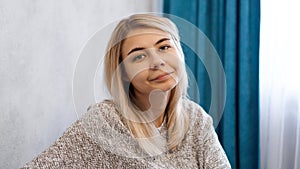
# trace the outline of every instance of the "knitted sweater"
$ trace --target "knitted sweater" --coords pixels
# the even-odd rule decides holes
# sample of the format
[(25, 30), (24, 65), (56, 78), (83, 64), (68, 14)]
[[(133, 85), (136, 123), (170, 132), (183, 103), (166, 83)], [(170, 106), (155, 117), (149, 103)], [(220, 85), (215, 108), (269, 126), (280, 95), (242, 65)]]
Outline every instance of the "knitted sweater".
[(59, 139), (51, 146), (22, 168), (112, 168), (116, 169), (121, 168), (136, 168), (140, 169), (145, 168), (153, 168), (184, 169), (182, 168), (224, 169), (231, 168), (227, 158), (219, 142), (213, 127), (211, 117), (197, 104), (188, 100), (184, 100), (182, 110), (189, 115), (190, 125), (182, 144), (172, 151), (168, 151), (154, 156), (143, 156), (138, 146), (130, 134), (129, 128), (125, 126), (123, 119), (118, 110), (117, 106), (113, 102), (106, 101), (93, 105), (82, 117), (69, 127)]

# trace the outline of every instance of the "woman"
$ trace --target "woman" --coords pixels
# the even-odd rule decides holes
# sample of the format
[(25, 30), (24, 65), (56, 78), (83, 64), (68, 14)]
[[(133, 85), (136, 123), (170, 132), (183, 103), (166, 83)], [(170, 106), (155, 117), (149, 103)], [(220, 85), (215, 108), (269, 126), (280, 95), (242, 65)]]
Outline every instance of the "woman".
[(136, 14), (120, 22), (114, 30), (108, 45), (105, 61), (106, 84), (114, 100), (107, 100), (90, 107), (85, 115), (71, 126), (54, 144), (23, 168), (47, 167), (56, 168), (66, 167), (73, 168), (223, 168), (231, 168), (227, 158), (218, 140), (212, 125), (212, 120), (199, 105), (187, 99), (187, 74), (185, 70), (184, 57), (181, 47), (177, 28), (169, 19), (148, 14)]

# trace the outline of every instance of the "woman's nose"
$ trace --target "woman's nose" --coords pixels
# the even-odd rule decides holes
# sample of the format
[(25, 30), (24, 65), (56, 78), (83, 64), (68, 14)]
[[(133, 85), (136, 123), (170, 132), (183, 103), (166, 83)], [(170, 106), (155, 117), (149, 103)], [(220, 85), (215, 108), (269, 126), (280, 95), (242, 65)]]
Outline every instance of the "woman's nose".
[(150, 55), (150, 69), (151, 69), (155, 70), (160, 68), (161, 66), (165, 66), (165, 62), (161, 57), (160, 55), (153, 51), (152, 51)]

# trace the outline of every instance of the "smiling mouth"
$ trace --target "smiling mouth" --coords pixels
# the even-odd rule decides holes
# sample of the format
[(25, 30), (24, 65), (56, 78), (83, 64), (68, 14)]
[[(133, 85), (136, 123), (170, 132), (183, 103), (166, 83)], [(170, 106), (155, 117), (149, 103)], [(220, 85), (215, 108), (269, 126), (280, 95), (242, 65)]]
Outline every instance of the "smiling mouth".
[(169, 72), (171, 73), (165, 73), (158, 76), (150, 80), (151, 81), (162, 81), (168, 79), (170, 76), (171, 78), (171, 74), (174, 72)]

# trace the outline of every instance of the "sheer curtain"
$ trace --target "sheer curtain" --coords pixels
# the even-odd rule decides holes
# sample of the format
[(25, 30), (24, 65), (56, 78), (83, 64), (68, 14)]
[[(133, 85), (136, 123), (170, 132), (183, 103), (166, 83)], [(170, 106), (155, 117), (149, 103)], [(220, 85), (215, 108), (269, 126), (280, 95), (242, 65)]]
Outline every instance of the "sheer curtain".
[(274, 0), (261, 0), (261, 31), (260, 40), (261, 44), (260, 53), (260, 103), (261, 107), (260, 122), (261, 161), (261, 169), (300, 169), (300, 108), (300, 54), (299, 50), (300, 30), (299, 22), (300, 10), (299, 8), (300, 2), (295, 0), (288, 0), (284, 1)]

